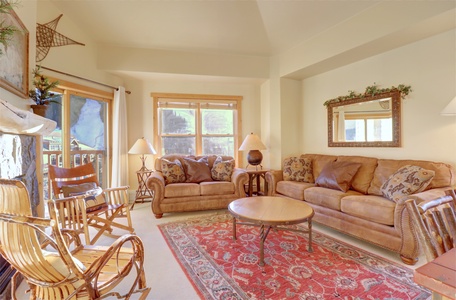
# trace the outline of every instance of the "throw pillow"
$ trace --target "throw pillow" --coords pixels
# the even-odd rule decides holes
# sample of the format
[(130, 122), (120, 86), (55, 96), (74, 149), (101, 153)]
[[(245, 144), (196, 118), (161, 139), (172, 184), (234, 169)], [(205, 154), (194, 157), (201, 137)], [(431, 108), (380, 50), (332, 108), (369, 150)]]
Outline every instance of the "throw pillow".
[(283, 166), (283, 176), (284, 180), (289, 181), (293, 181), (314, 183), (312, 162), (311, 158), (306, 158), (290, 157), (284, 159)]
[(211, 171), (212, 179), (216, 181), (226, 181), (230, 182), (231, 180), (231, 176), (233, 172), (235, 166), (235, 162), (236, 161), (232, 160), (223, 161), (221, 156), (218, 156), (214, 162), (213, 166)]
[(188, 158), (183, 158), (184, 164), (183, 165), (186, 177), (186, 182), (195, 183), (205, 182), (208, 181), (212, 181), (211, 172), (207, 163), (207, 159), (202, 158), (196, 161), (196, 160)]
[(350, 189), (352, 181), (358, 170), (362, 164), (345, 161), (334, 161), (326, 164), (315, 181), (316, 186), (324, 187), (332, 189), (340, 190), (346, 192)]
[[(78, 196), (86, 193), (87, 191), (92, 190), (99, 188), (95, 182), (82, 183), (82, 184), (62, 186), (61, 190), (64, 196), (65, 197), (74, 196)], [(84, 199), (86, 203), (86, 211), (91, 212), (107, 207), (107, 204), (103, 192), (97, 196), (88, 196)]]
[(165, 181), (166, 184), (177, 183), (182, 183), (186, 181), (186, 177), (182, 166), (179, 160), (177, 159), (172, 162), (168, 160), (164, 159), (161, 159), (161, 163), (162, 173), (164, 177)]
[(396, 202), (401, 198), (405, 196), (424, 191), (431, 182), (435, 175), (435, 172), (431, 170), (427, 170), (418, 166), (406, 165), (399, 169), (389, 177), (381, 187), (381, 191), (384, 197)]

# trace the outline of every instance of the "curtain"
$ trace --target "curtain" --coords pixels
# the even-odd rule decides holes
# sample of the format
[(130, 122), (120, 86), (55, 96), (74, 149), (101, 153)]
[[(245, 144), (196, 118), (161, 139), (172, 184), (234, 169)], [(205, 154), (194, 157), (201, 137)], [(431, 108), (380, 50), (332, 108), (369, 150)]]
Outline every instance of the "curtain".
[(113, 120), (112, 164), (111, 187), (115, 187), (128, 185), (128, 148), (127, 125), (126, 100), (125, 88), (120, 86), (114, 93)]

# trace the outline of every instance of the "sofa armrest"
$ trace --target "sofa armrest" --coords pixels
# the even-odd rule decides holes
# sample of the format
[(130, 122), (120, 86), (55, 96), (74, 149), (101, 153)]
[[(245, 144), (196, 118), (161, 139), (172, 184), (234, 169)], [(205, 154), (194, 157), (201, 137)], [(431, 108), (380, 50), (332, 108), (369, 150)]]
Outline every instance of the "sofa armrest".
[(283, 171), (281, 170), (271, 170), (265, 173), (265, 179), (268, 185), (268, 196), (272, 196), (275, 195), (276, 191), (276, 186), (278, 182), (283, 180)]
[(153, 171), (149, 177), (147, 178), (146, 185), (154, 194), (154, 196), (153, 200), (151, 204), (153, 213), (154, 213), (157, 218), (162, 218), (160, 217), (164, 214), (163, 213), (160, 208), (160, 203), (163, 201), (165, 192), (165, 180), (161, 171)]
[(411, 199), (415, 200), (416, 204), (423, 207), (429, 206), (435, 201), (440, 201), (439, 198), (445, 197), (449, 197), (448, 194), (451, 189), (450, 187), (445, 187), (443, 188), (437, 188), (418, 193), (403, 197), (396, 203), (394, 215), (394, 225), (402, 238), (402, 245), (400, 253), (402, 258), (414, 258), (418, 257), (419, 251), (419, 245), (417, 241), (405, 203), (407, 200)]
[(249, 180), (249, 177), (246, 171), (242, 169), (238, 168), (234, 168), (231, 178), (231, 182), (234, 183), (235, 187), (235, 193), (238, 197), (243, 198), (241, 197), (246, 197), (245, 189), (244, 188), (245, 184), (248, 184)]

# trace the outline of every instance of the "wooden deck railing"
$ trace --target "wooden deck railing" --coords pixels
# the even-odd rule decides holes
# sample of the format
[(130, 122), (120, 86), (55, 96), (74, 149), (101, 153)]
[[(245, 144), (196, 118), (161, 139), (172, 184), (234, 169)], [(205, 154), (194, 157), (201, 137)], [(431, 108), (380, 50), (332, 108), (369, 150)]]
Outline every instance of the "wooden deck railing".
[[(107, 166), (106, 156), (104, 150), (72, 150), (70, 154), (71, 158), (70, 167), (73, 167), (92, 162), (96, 171), (97, 171), (99, 181), (101, 186), (105, 186), (103, 184), (107, 174), (103, 174), (103, 170), (107, 170), (106, 166)], [(43, 185), (45, 198), (49, 200), (49, 190), (48, 165), (52, 165), (62, 167), (63, 165), (63, 158), (62, 151), (55, 151), (43, 150)]]

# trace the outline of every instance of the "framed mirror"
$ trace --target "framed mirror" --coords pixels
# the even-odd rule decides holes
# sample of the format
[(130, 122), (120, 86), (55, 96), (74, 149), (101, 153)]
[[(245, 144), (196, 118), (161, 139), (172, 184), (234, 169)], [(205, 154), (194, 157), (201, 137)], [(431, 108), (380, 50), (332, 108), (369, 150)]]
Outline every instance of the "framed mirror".
[(327, 105), (328, 123), (328, 147), (400, 147), (401, 143), (401, 91), (390, 92), (380, 93), (373, 96), (349, 99), (343, 101), (330, 103)]

